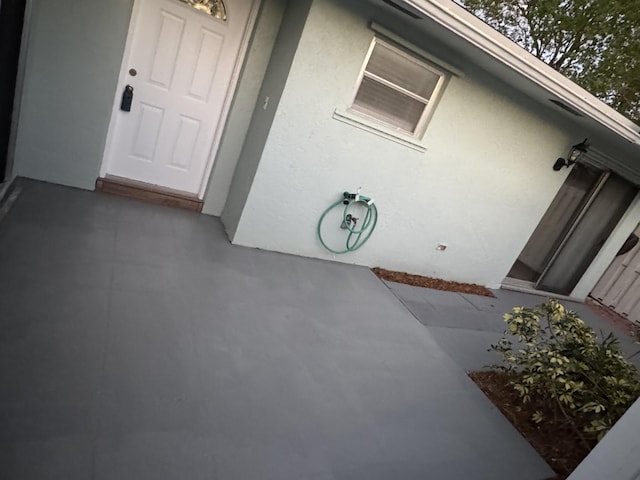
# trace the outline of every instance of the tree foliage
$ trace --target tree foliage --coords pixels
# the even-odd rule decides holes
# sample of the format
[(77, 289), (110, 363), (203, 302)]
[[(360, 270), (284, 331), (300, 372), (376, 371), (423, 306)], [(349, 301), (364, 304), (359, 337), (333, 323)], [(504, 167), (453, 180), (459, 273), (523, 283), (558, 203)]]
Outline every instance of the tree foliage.
[[(506, 333), (518, 340), (517, 349), (507, 337), (490, 348), (500, 354), (504, 363), (499, 368), (516, 373), (512, 385), (524, 402), (541, 399), (556, 412), (555, 416), (570, 424), (583, 439), (587, 437), (601, 438), (640, 395), (640, 377), (636, 368), (623, 357), (615, 339), (611, 334), (600, 341), (593, 330), (573, 312), (567, 310), (554, 299), (536, 308), (515, 307), (511, 313), (504, 316), (507, 327)], [(536, 412), (532, 419), (536, 423), (544, 420), (542, 412)]]
[(640, 119), (640, 0), (457, 0), (469, 10), (540, 59), (607, 103), (621, 113), (638, 123)]

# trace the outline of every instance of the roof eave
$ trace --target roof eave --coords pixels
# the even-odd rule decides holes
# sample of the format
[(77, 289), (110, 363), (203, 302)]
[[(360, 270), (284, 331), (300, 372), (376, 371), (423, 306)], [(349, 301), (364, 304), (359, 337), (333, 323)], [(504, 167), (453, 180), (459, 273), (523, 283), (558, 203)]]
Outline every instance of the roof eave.
[(555, 70), (451, 0), (401, 0), (406, 4), (442, 25), (476, 47), (559, 98), (584, 115), (591, 118), (633, 144), (640, 146), (640, 127)]

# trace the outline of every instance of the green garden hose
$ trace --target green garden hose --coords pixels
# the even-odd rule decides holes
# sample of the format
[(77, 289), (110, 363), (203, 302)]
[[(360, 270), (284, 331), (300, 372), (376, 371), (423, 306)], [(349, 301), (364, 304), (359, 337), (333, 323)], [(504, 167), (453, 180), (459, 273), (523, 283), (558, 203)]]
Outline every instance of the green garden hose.
[[(343, 198), (333, 204), (323, 212), (318, 222), (317, 231), (318, 238), (325, 249), (334, 254), (343, 254), (355, 251), (362, 247), (370, 238), (377, 224), (378, 218), (378, 212), (373, 199), (359, 194), (355, 194), (344, 192)], [(326, 243), (322, 236), (321, 229), (324, 220), (328, 213), (340, 205), (344, 205), (341, 226), (339, 227), (348, 231), (345, 249), (341, 250), (332, 249)], [(366, 211), (359, 228), (357, 226), (359, 219), (355, 218), (349, 211), (356, 205), (362, 205), (366, 207)]]

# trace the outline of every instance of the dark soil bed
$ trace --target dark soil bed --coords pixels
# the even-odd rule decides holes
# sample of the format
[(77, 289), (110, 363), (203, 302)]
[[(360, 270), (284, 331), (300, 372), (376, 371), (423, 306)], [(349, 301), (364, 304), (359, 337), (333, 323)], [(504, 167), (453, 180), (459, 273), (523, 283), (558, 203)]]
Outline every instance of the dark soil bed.
[(496, 297), (489, 289), (480, 285), (450, 281), (401, 272), (392, 271), (376, 267), (371, 270), (380, 278), (384, 280), (421, 287), (447, 291), (485, 296), (490, 297)]
[(640, 327), (632, 321), (609, 308), (606, 307), (591, 298), (587, 298), (585, 303), (589, 306), (590, 309), (616, 327), (620, 330), (631, 336), (637, 337), (640, 329)]
[[(552, 480), (565, 480), (595, 445), (595, 440), (590, 445), (588, 450), (570, 427), (553, 421), (553, 413), (544, 402), (534, 400), (523, 405), (517, 393), (509, 383), (511, 375), (503, 372), (487, 371), (469, 372), (470, 377), (487, 396), (538, 452), (558, 475)], [(545, 419), (542, 423), (538, 424), (531, 421), (531, 417), (536, 410), (542, 411)]]

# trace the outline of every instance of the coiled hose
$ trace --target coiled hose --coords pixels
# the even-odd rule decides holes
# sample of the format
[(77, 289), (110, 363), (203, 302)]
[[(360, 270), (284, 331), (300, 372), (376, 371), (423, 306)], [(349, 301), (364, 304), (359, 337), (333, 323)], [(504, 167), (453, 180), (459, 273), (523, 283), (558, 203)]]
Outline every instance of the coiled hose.
[[(362, 247), (369, 239), (373, 233), (377, 224), (378, 218), (378, 212), (373, 200), (369, 197), (363, 196), (358, 193), (354, 194), (344, 191), (343, 198), (337, 201), (324, 211), (319, 220), (317, 226), (317, 235), (323, 247), (328, 251), (335, 254), (343, 254), (355, 251)], [(342, 250), (337, 250), (328, 246), (322, 236), (321, 230), (323, 222), (328, 213), (340, 205), (344, 205), (341, 228), (348, 231), (345, 248)], [(355, 205), (362, 205), (366, 206), (365, 214), (359, 227), (357, 224), (359, 220), (352, 215), (350, 212)]]

